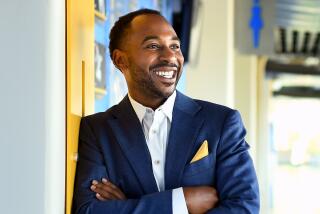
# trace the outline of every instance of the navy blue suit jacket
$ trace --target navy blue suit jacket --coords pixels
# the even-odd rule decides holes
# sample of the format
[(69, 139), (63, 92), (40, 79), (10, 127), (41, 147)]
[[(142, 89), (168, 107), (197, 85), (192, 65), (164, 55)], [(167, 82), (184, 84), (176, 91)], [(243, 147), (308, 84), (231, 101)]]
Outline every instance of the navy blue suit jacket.
[[(248, 153), (249, 146), (244, 139), (246, 133), (238, 112), (223, 106), (199, 100), (194, 100), (182, 94), (177, 92), (166, 155), (165, 176), (165, 187), (166, 191), (158, 192), (156, 181), (153, 175), (151, 159), (146, 143), (142, 128), (127, 96), (117, 105), (104, 112), (85, 117), (81, 121), (79, 140), (79, 157), (76, 175), (73, 208), (73, 213), (92, 213), (96, 214), (109, 213), (172, 213), (172, 189), (180, 187), (203, 185), (210, 185), (217, 189), (219, 200), (219, 205), (208, 213), (233, 213), (237, 214), (246, 213), (259, 213), (259, 196), (257, 179), (251, 158)], [(96, 199), (95, 193), (90, 190), (90, 186), (93, 179), (99, 180), (105, 176), (122, 190), (128, 199), (124, 200), (118, 200), (100, 201)], [(195, 162), (189, 163), (205, 139), (208, 141), (209, 155)]]

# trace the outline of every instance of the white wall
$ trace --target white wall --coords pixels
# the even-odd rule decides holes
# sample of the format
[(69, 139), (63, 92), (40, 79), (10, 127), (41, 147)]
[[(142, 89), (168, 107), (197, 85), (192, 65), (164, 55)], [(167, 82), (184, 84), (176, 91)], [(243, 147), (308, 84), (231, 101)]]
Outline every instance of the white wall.
[(0, 103), (0, 165), (1, 170), (0, 181), (1, 185), (0, 200), (1, 213), (27, 214), (64, 213), (64, 187), (65, 155), (65, 2), (61, 0), (33, 0), (27, 1), (19, 0), (1, 1), (0, 6)]
[(230, 106), (231, 108), (234, 104), (233, 93), (233, 26), (233, 0), (222, 1), (218, 0), (200, 0), (197, 2), (201, 2), (202, 8), (198, 15), (198, 17), (196, 25), (198, 25), (192, 33), (191, 39), (190, 62), (186, 67), (187, 72), (186, 91), (187, 94), (193, 97), (202, 99)]

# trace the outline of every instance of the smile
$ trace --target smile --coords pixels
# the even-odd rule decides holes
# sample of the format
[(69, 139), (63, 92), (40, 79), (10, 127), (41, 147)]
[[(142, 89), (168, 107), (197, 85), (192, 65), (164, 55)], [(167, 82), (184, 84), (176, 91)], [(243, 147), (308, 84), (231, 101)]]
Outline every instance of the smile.
[(155, 74), (164, 78), (169, 79), (173, 78), (174, 74), (174, 71), (156, 71)]

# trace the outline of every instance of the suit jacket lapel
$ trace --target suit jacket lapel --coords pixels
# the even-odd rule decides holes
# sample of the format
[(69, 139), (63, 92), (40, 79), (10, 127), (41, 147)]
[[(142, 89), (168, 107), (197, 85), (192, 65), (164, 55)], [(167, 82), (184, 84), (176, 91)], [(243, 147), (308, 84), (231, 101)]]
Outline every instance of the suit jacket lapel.
[(128, 159), (130, 164), (139, 180), (146, 194), (151, 193), (158, 191), (157, 185), (153, 174), (152, 165), (150, 154), (148, 150), (142, 128), (138, 118), (135, 113), (133, 109), (127, 95), (119, 104), (114, 110), (113, 114), (116, 116), (116, 119), (109, 121), (111, 126), (120, 145), (124, 153)]
[(171, 189), (179, 187), (181, 182), (182, 177), (184, 168), (187, 163), (189, 155), (193, 146), (194, 142), (198, 132), (203, 124), (204, 118), (194, 117), (196, 113), (200, 110), (200, 106), (190, 98), (187, 97), (178, 92), (177, 91), (177, 95), (173, 111), (173, 115), (166, 156), (165, 179), (166, 189)]

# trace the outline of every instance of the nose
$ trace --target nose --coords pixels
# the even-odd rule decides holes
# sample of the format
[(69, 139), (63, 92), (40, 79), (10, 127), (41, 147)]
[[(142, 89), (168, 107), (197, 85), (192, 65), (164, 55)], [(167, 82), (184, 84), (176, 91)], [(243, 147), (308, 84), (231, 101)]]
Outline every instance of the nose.
[(176, 61), (176, 54), (174, 50), (173, 50), (169, 47), (163, 47), (163, 48), (160, 55), (160, 60), (163, 61), (170, 63), (175, 63)]

